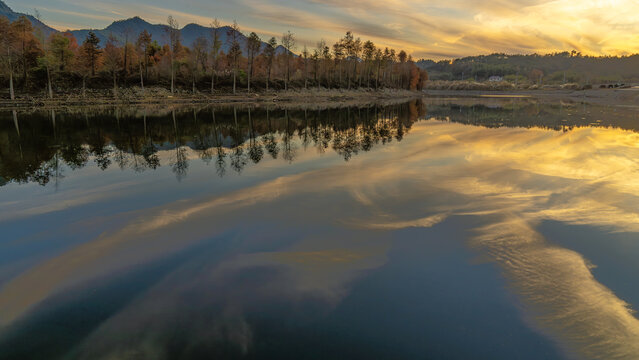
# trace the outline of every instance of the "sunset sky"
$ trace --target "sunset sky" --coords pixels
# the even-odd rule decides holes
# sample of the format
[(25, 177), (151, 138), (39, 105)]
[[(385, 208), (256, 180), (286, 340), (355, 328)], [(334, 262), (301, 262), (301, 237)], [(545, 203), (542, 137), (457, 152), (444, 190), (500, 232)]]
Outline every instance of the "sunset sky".
[(151, 23), (164, 23), (168, 14), (172, 14), (183, 25), (192, 22), (207, 26), (215, 16), (223, 23), (229, 23), (236, 19), (243, 31), (255, 31), (262, 36), (279, 36), (288, 29), (295, 33), (300, 46), (306, 44), (312, 48), (321, 37), (332, 43), (347, 30), (352, 30), (357, 36), (374, 41), (379, 45), (405, 49), (415, 57), (439, 59), (496, 52), (523, 53), (577, 50), (587, 54), (621, 55), (639, 52), (639, 0), (494, 0), (490, 1), (460, 0), (437, 1), (427, 0), (239, 0), (230, 1), (210, 0), (102, 0), (7, 0), (6, 3), (16, 11), (32, 13), (36, 7), (47, 24), (58, 29), (103, 28), (113, 21), (138, 15)]

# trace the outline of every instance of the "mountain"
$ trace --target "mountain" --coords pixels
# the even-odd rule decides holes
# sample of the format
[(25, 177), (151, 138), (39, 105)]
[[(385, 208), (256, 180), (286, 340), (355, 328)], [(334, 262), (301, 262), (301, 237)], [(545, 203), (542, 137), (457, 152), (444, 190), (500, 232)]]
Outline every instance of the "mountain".
[(33, 16), (28, 14), (20, 13), (14, 11), (1, 0), (0, 1), (0, 15), (8, 18), (12, 22), (16, 20), (21, 16), (26, 16), (31, 22), (34, 28), (41, 30), (47, 38), (51, 34), (58, 31), (48, 26)]
[[(163, 24), (152, 24), (137, 16), (128, 19), (115, 21), (104, 29), (92, 29), (72, 30), (71, 32), (75, 37), (78, 43), (81, 44), (87, 36), (89, 31), (93, 31), (100, 40), (102, 47), (107, 42), (108, 38), (112, 35), (123, 45), (128, 34), (129, 42), (135, 43), (139, 34), (145, 30), (161, 45), (168, 44), (167, 31), (168, 26)], [(196, 24), (188, 24), (181, 29), (181, 38), (182, 44), (191, 47), (198, 37), (203, 37), (210, 41), (211, 34), (213, 29), (211, 27), (207, 27)], [(47, 38), (51, 33), (59, 32), (30, 15), (15, 12), (1, 0), (0, 1), (0, 16), (6, 16), (10, 21), (14, 21), (23, 15), (30, 19), (34, 27), (42, 30)], [(219, 33), (222, 44), (222, 50), (227, 53), (230, 46), (228, 42), (228, 34), (231, 30), (229, 26), (219, 27)], [(238, 39), (243, 52), (246, 53), (247, 37), (239, 32)], [(276, 47), (276, 54), (282, 54), (287, 51), (281, 46)], [(262, 42), (262, 50), (267, 44)]]
[[(164, 45), (168, 43), (167, 30), (169, 26), (162, 24), (152, 24), (137, 16), (129, 19), (116, 21), (104, 29), (93, 29), (73, 30), (71, 32), (80, 44), (87, 36), (89, 31), (93, 31), (103, 44), (108, 40), (109, 36), (113, 35), (119, 42), (122, 46), (128, 34), (128, 42), (135, 42), (139, 34), (145, 30), (151, 35), (153, 40), (157, 41), (160, 45)], [(191, 23), (183, 27), (180, 31), (182, 44), (191, 47), (197, 38), (203, 37), (210, 41), (213, 28)], [(218, 28), (223, 51), (227, 53), (230, 46), (228, 42), (228, 33), (232, 31), (230, 27), (226, 26)], [(241, 47), (246, 53), (247, 37), (240, 32), (238, 38)], [(285, 49), (279, 45), (275, 51), (279, 54), (285, 53)], [(267, 44), (263, 42), (262, 49)]]

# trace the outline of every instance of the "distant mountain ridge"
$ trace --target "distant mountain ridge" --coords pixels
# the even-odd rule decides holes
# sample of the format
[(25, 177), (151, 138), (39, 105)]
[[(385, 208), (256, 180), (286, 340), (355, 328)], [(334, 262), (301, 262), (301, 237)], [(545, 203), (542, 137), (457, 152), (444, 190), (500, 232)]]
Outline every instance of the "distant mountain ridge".
[(0, 1), (0, 16), (4, 16), (12, 22), (16, 20), (22, 16), (26, 16), (31, 22), (35, 29), (39, 29), (43, 32), (46, 37), (53, 33), (58, 32), (57, 30), (48, 26), (33, 16), (29, 14), (19, 13), (14, 11), (5, 3), (1, 0)]
[[(115, 21), (104, 29), (91, 29), (71, 30), (79, 45), (85, 40), (89, 32), (93, 31), (100, 40), (100, 45), (104, 46), (111, 34), (123, 45), (128, 34), (128, 42), (135, 43), (140, 33), (145, 30), (151, 35), (153, 40), (157, 41), (160, 45), (164, 45), (168, 43), (167, 32), (168, 26), (163, 24), (152, 24), (137, 16), (131, 18), (122, 20)], [(181, 40), (183, 45), (192, 46), (196, 39), (200, 37), (204, 37), (210, 42), (213, 28), (191, 23), (184, 26), (181, 30)], [(0, 16), (6, 16), (10, 21), (14, 21), (22, 15), (27, 16), (35, 27), (42, 29), (47, 36), (58, 31), (41, 22), (34, 17), (30, 15), (15, 12), (1, 0), (0, 1)], [(230, 46), (228, 39), (228, 34), (231, 29), (228, 25), (219, 28), (219, 34), (222, 45), (221, 50), (227, 53)], [(246, 52), (247, 42), (247, 37), (239, 32), (238, 40), (243, 51)], [(276, 49), (276, 53), (281, 54), (286, 52), (285, 47), (279, 46)], [(266, 46), (266, 42), (262, 42), (262, 50)]]

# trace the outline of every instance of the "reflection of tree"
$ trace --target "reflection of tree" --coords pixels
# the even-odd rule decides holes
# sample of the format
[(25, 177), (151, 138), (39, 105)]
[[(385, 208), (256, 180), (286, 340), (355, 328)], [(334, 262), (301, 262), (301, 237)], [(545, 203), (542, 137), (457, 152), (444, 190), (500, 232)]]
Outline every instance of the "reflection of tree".
[(272, 157), (273, 159), (277, 159), (279, 151), (277, 141), (272, 129), (270, 115), (270, 111), (267, 107), (266, 114), (267, 130), (267, 134), (263, 136), (264, 145), (267, 151)]
[(214, 134), (214, 145), (216, 149), (216, 171), (219, 177), (224, 177), (226, 170), (226, 155), (224, 150), (220, 132), (216, 120), (215, 113), (215, 109), (212, 110), (212, 115)]
[(145, 110), (143, 119), (144, 131), (144, 144), (141, 149), (141, 154), (146, 162), (148, 167), (152, 169), (155, 169), (160, 166), (160, 162), (159, 158), (157, 154), (158, 150), (153, 142), (147, 135), (147, 115)]
[(111, 163), (110, 156), (111, 150), (107, 146), (107, 141), (105, 137), (104, 137), (100, 128), (98, 127), (96, 131), (91, 133), (88, 139), (89, 151), (94, 155), (94, 161), (98, 166), (102, 170), (106, 170)]
[[(53, 178), (61, 178), (65, 167), (74, 170), (93, 164), (104, 170), (115, 164), (122, 169), (139, 172), (160, 167), (162, 153), (168, 158), (167, 163), (179, 181), (186, 176), (189, 168), (189, 156), (192, 152), (208, 165), (212, 161), (219, 176), (224, 176), (228, 166), (240, 174), (249, 163), (258, 164), (267, 153), (274, 159), (281, 158), (288, 162), (296, 161), (298, 149), (314, 148), (323, 153), (331, 147), (346, 160), (362, 151), (370, 151), (377, 143), (384, 143), (403, 136), (417, 118), (411, 114), (423, 107), (415, 103), (412, 110), (405, 104), (385, 107), (297, 110), (223, 108), (181, 111), (175, 110), (150, 115), (133, 108), (121, 108), (114, 110), (84, 110), (79, 113), (64, 113), (58, 116), (52, 112), (24, 114), (0, 114), (0, 176), (3, 182), (36, 182), (45, 185)], [(203, 111), (211, 114), (203, 116)]]
[(288, 110), (285, 110), (285, 114), (286, 124), (284, 131), (284, 135), (282, 139), (283, 147), (283, 158), (290, 163), (292, 163), (294, 159), (296, 154), (295, 152), (295, 148), (292, 143), (292, 137), (293, 135), (291, 129), (290, 119), (289, 115)]
[[(213, 142), (209, 134), (204, 127), (197, 127), (198, 131), (195, 135), (193, 141), (194, 146), (193, 147), (197, 153), (199, 158), (209, 165), (214, 155), (213, 146)], [(197, 113), (194, 108), (193, 113), (194, 120), (197, 124)]]
[(89, 159), (90, 153), (88, 149), (82, 145), (76, 144), (70, 144), (64, 145), (61, 149), (61, 154), (62, 158), (67, 165), (72, 169), (78, 169), (84, 167), (87, 163)]
[(239, 174), (247, 164), (248, 162), (246, 156), (242, 147), (235, 147), (230, 156), (231, 162), (231, 168)]
[(231, 164), (231, 168), (239, 174), (241, 172), (248, 162), (245, 155), (243, 147), (244, 137), (242, 133), (241, 128), (238, 122), (237, 112), (237, 108), (235, 106), (233, 109), (234, 121), (234, 125), (232, 129), (233, 149), (232, 153), (230, 154)]
[(175, 161), (171, 165), (172, 172), (176, 175), (176, 178), (180, 181), (185, 177), (186, 177), (189, 164), (188, 161), (187, 149), (183, 147), (176, 147), (175, 152)]
[(175, 110), (172, 113), (173, 124), (175, 139), (175, 157), (174, 161), (170, 165), (172, 171), (175, 175), (179, 182), (185, 177), (186, 177), (189, 164), (188, 163), (188, 153), (186, 148), (182, 146), (179, 135), (178, 130), (176, 115)]
[(264, 152), (260, 143), (256, 138), (256, 136), (251, 116), (251, 111), (252, 110), (248, 109), (249, 127), (250, 136), (249, 147), (249, 157), (253, 162), (255, 164), (259, 163), (263, 157)]
[(151, 169), (155, 169), (160, 166), (160, 162), (159, 158), (157, 154), (158, 149), (151, 141), (143, 146), (141, 153), (147, 165)]

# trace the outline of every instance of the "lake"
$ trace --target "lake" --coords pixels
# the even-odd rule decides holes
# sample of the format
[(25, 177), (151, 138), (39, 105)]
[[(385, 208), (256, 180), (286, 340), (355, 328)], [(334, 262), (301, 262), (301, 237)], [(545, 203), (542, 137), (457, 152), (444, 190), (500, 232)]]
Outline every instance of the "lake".
[(134, 107), (0, 112), (0, 359), (639, 359), (639, 281), (639, 109), (519, 98), (439, 98), (353, 107), (297, 108), (291, 104), (249, 107)]

